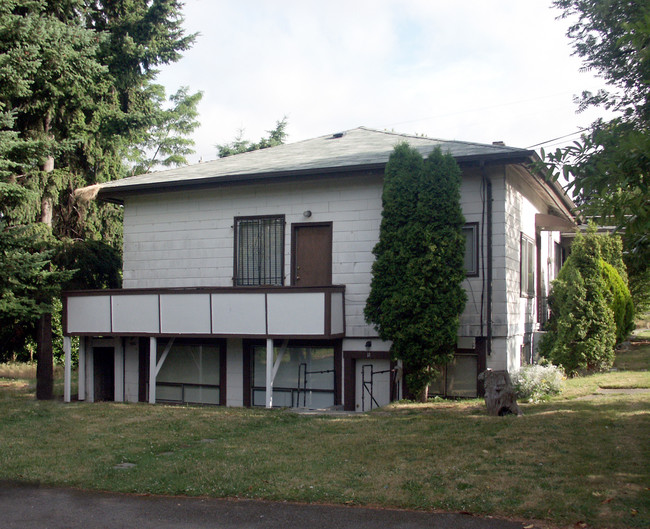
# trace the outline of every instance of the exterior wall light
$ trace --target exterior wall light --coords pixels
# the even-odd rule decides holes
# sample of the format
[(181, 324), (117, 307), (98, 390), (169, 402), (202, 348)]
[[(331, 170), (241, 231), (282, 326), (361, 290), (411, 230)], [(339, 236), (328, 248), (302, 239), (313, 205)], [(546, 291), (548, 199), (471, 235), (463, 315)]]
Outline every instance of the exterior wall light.
[(311, 210), (307, 210), (303, 212), (303, 216), (306, 218), (310, 218), (312, 216), (312, 212)]

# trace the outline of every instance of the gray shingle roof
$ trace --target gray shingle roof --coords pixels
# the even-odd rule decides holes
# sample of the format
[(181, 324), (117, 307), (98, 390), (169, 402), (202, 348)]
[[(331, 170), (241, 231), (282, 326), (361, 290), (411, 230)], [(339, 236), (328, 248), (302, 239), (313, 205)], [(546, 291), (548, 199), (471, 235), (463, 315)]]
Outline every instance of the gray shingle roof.
[(240, 180), (268, 178), (298, 174), (379, 168), (387, 162), (396, 144), (406, 141), (426, 157), (437, 145), (445, 152), (450, 152), (459, 162), (476, 160), (527, 158), (533, 153), (528, 150), (504, 146), (455, 141), (448, 141), (375, 130), (363, 127), (359, 127), (345, 132), (259, 150), (188, 166), (108, 182), (100, 185), (99, 198), (108, 198), (139, 191), (190, 185), (215, 184)]

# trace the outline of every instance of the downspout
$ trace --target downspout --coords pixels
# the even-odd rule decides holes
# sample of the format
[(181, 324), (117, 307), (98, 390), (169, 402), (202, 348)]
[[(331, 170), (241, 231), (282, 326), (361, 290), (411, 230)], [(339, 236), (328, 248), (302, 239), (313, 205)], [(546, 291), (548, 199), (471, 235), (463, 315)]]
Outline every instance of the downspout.
[(481, 175), (484, 182), (486, 192), (487, 212), (487, 217), (486, 221), (487, 225), (487, 304), (486, 308), (487, 330), (487, 337), (486, 352), (487, 356), (491, 356), (492, 346), (492, 306), (493, 286), (492, 282), (493, 274), (493, 255), (492, 215), (492, 190), (491, 179), (486, 175), (485, 162), (481, 161)]

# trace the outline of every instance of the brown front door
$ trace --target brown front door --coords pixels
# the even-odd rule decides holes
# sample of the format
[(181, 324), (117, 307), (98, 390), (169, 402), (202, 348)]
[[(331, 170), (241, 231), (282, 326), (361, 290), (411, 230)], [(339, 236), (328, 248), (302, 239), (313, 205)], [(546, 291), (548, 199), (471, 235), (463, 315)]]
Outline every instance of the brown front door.
[(312, 224), (292, 224), (292, 284), (296, 286), (327, 286), (332, 284), (332, 223)]

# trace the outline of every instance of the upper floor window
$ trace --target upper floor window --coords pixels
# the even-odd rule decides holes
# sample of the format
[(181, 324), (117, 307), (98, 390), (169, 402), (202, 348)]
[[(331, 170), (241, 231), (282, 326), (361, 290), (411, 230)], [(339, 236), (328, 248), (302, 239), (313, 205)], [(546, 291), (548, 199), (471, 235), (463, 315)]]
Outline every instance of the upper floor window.
[(475, 223), (468, 223), (461, 229), (466, 241), (465, 245), (464, 266), (467, 276), (472, 276), (474, 277), (479, 275), (479, 242), (478, 229), (479, 225), (476, 221)]
[(535, 268), (535, 244), (533, 240), (522, 233), (521, 232), (520, 249), (520, 295), (523, 297), (535, 297), (535, 276), (534, 272)]
[(283, 285), (284, 255), (284, 233), (285, 219), (283, 215), (276, 216), (252, 217), (235, 217), (235, 269), (234, 284), (238, 286)]

